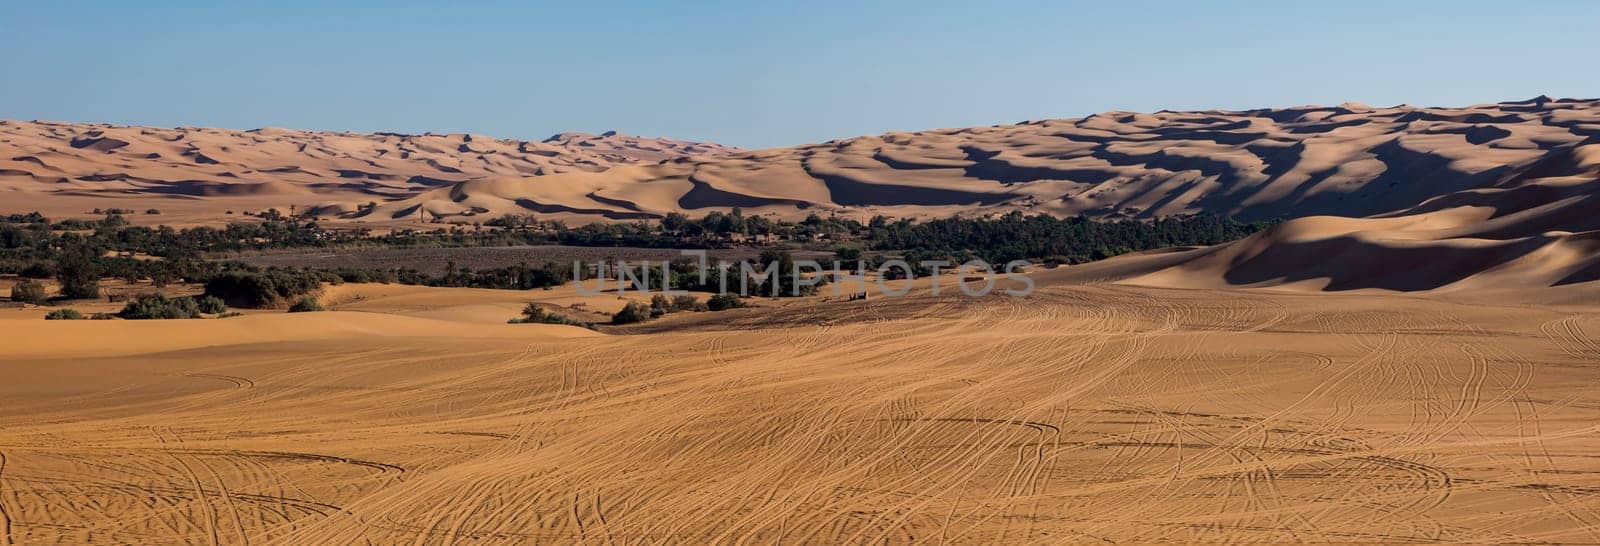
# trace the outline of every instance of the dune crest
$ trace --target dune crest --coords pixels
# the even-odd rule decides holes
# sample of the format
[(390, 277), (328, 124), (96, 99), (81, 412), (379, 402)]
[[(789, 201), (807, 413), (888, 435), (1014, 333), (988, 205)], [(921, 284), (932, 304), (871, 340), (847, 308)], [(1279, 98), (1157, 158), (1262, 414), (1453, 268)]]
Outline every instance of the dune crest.
[(219, 223), (228, 220), (227, 210), (294, 206), (331, 219), (355, 219), (369, 204), (401, 200), (465, 182), (503, 177), (534, 177), (575, 172), (601, 172), (621, 165), (652, 164), (688, 156), (713, 157), (742, 151), (721, 145), (625, 135), (613, 132), (598, 135), (565, 134), (538, 142), (460, 134), (336, 133), (267, 128), (246, 131), (205, 128), (165, 128), (48, 122), (0, 121), (0, 194), (7, 195), (8, 213), (30, 206), (60, 214), (81, 214), (84, 207), (139, 209), (159, 207), (182, 209), (194, 223)]
[(1409, 210), (1435, 198), (1487, 188), (1552, 159), (1600, 134), (1600, 100), (1540, 99), (1457, 108), (1373, 107), (1357, 103), (1254, 110), (1138, 113), (1118, 112), (988, 127), (889, 133), (793, 147), (749, 151), (717, 145), (619, 134), (560, 133), (537, 143), (477, 136), (326, 133), (284, 130), (171, 129), (15, 121), (0, 122), (0, 190), (10, 195), (100, 198), (107, 206), (151, 198), (204, 199), (217, 222), (233, 200), (301, 205), (330, 221), (476, 221), (475, 216), (537, 212), (577, 221), (630, 220), (737, 207), (791, 219), (819, 211), (842, 214), (930, 217), (1023, 211), (1052, 214), (1144, 218), (1196, 213), (1231, 215), (1248, 219), (1329, 215), (1361, 217)]
[(1193, 251), (1175, 265), (1129, 278), (1129, 282), (1166, 286), (1197, 287), (1293, 285), (1326, 290), (1377, 289), (1406, 291), (1558, 286), (1600, 280), (1600, 219), (1592, 213), (1600, 203), (1600, 138), (1592, 137), (1579, 145), (1564, 147), (1539, 162), (1504, 174), (1492, 184), (1436, 197), (1404, 211), (1366, 218), (1314, 217), (1296, 219), (1236, 242)]
[(411, 224), (422, 222), (477, 222), (510, 212), (578, 222), (650, 220), (678, 211), (696, 215), (739, 207), (750, 213), (794, 219), (819, 212), (866, 219), (874, 215), (923, 218), (1020, 212), (1116, 219), (1212, 213), (1246, 219), (1301, 219), (1228, 246), (1200, 251), (1170, 269), (1131, 276), (1130, 281), (1164, 285), (1302, 285), (1334, 290), (1365, 288), (1425, 290), (1495, 281), (1546, 287), (1600, 279), (1593, 208), (1600, 166), (1600, 100), (1539, 98), (1460, 108), (1374, 107), (1358, 103), (1239, 111), (1123, 112), (987, 127), (888, 133), (800, 146), (748, 151), (716, 145), (609, 133), (560, 133), (537, 143), (477, 136), (325, 133), (283, 130), (164, 129), (41, 122), (0, 122), (0, 192), (14, 211), (80, 214), (89, 206), (139, 209), (150, 204), (178, 207), (195, 223), (226, 222), (225, 209), (273, 206), (311, 214), (328, 223)]
[(865, 217), (878, 214), (918, 217), (997, 214), (1013, 211), (1106, 218), (1145, 218), (1201, 213), (1256, 219), (1330, 215), (1361, 217), (1404, 211), (1437, 197), (1484, 188), (1580, 145), (1600, 130), (1600, 101), (1564, 99), (1515, 102), (1459, 108), (1372, 107), (1353, 103), (1263, 110), (1141, 113), (1111, 112), (1075, 119), (1048, 120), (990, 127), (892, 133), (713, 157), (688, 156), (638, 170), (559, 174), (495, 185), (498, 202), (465, 204), (476, 196), (472, 190), (417, 195), (381, 206), (395, 211), (437, 206), (446, 218), (510, 212), (562, 212), (606, 219), (657, 217), (675, 211), (698, 213), (735, 207), (791, 219), (818, 212)]

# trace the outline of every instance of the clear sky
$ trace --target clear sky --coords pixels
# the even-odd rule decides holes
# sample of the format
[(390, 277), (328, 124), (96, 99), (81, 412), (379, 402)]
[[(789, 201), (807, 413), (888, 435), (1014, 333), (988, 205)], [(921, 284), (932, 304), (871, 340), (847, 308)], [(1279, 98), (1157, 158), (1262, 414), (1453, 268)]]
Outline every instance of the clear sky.
[(1119, 110), (1245, 108), (1345, 102), (1450, 106), (1526, 98), (1536, 95), (1600, 97), (1600, 1), (1305, 2), (1301, 1), (1002, 1), (451, 2), (99, 2), (14, 0), (0, 6), (0, 118), (250, 128), (265, 126), (328, 130), (478, 133), (535, 140), (560, 131), (604, 131), (707, 140), (750, 147), (786, 145), (888, 131), (982, 125)]

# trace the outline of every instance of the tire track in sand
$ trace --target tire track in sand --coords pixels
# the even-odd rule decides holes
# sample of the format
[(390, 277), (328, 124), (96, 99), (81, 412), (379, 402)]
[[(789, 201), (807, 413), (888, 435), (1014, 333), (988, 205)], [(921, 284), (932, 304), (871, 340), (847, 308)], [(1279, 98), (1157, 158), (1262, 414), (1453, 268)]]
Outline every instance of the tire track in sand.
[(5, 502), (4, 477), (4, 473), (7, 463), (7, 458), (4, 452), (0, 452), (0, 546), (10, 546), (14, 543), (12, 537), (12, 517)]

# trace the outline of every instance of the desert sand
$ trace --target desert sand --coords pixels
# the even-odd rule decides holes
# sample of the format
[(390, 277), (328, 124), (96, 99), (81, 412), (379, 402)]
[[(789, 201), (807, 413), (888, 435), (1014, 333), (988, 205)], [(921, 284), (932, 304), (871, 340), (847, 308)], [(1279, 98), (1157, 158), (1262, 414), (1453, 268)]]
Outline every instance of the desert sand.
[[(914, 295), (863, 301), (767, 300), (752, 310), (671, 315), (649, 333), (599, 334), (572, 327), (500, 324), (529, 296), (568, 306), (572, 294), (348, 285), (323, 296), (335, 311), (316, 314), (263, 313), (222, 320), (45, 322), (36, 310), (0, 310), (0, 330), (23, 347), (0, 356), (0, 544), (497, 544), (545, 542), (644, 543), (986, 543), (1212, 541), (1343, 542), (1600, 542), (1599, 340), (1600, 308), (1594, 303), (1529, 305), (1562, 287), (1461, 300), (1449, 293), (1152, 287), (1082, 279), (1085, 270), (1038, 271), (1039, 290), (1025, 298)], [(1100, 270), (1137, 269), (1154, 255), (1118, 259)]]
[[(92, 208), (159, 209), (163, 216), (131, 219), (172, 225), (215, 224), (238, 219), (243, 212), (277, 208), (283, 212), (311, 212), (330, 218), (367, 216), (359, 211), (364, 205), (406, 198), (426, 190), (494, 177), (532, 177), (573, 172), (597, 172), (623, 165), (663, 162), (689, 156), (716, 157), (742, 151), (721, 145), (610, 133), (562, 133), (537, 142), (463, 134), (332, 133), (266, 128), (245, 131), (209, 128), (163, 128), (35, 121), (0, 121), (0, 196), (4, 196), (4, 212), (39, 210), (53, 216), (80, 216)], [(412, 220), (409, 215), (386, 218), (390, 224)]]
[(1291, 220), (1230, 244), (1145, 252), (1072, 267), (1029, 269), (1038, 289), (1027, 297), (934, 295), (923, 278), (907, 297), (758, 299), (754, 308), (672, 315), (619, 329), (505, 323), (531, 299), (578, 320), (600, 320), (641, 295), (580, 297), (573, 289), (510, 291), (347, 284), (325, 290), (326, 313), (251, 312), (236, 318), (168, 321), (43, 321), (44, 308), (0, 309), (0, 544), (1024, 543), (1183, 542), (1600, 542), (1600, 216), (1600, 101), (1539, 99), (1460, 108), (1341, 106), (1225, 112), (1106, 113), (1079, 119), (885, 135), (758, 151), (606, 133), (521, 142), (466, 135), (361, 135), (272, 130), (168, 129), (32, 122), (0, 123), (0, 211), (79, 216), (90, 207), (161, 208), (140, 223), (216, 224), (236, 217), (222, 212), (297, 207), (332, 225), (407, 226), (423, 221), (469, 222), (508, 212), (579, 221), (625, 221), (732, 208), (789, 219), (811, 213), (926, 217), (1016, 212), (1136, 219), (1199, 213)]
[(1168, 272), (1149, 271), (1142, 284), (1209, 288), (1296, 285), (1314, 289), (1450, 290), (1565, 285), (1600, 279), (1600, 220), (1593, 213), (1600, 189), (1600, 100), (1540, 98), (1459, 108), (1336, 106), (1248, 110), (1101, 114), (1083, 118), (869, 136), (794, 147), (749, 151), (717, 145), (623, 135), (563, 133), (537, 143), (477, 136), (324, 133), (282, 130), (175, 129), (14, 121), (0, 121), (0, 213), (40, 211), (52, 216), (83, 216), (91, 208), (159, 209), (160, 215), (134, 214), (134, 222), (182, 225), (223, 223), (266, 208), (314, 215), (329, 225), (414, 226), (442, 222), (480, 222), (508, 212), (576, 222), (648, 220), (673, 212), (745, 209), (747, 213), (793, 219), (820, 212), (866, 220), (874, 215), (923, 218), (1024, 212), (1114, 219), (1203, 214), (1293, 221), (1244, 241), (1192, 254)]
[(811, 213), (924, 217), (1022, 212), (1103, 217), (1152, 217), (1191, 213), (1225, 214), (1248, 219), (1329, 215), (1361, 217), (1404, 211), (1443, 197), (1452, 206), (1484, 205), (1485, 193), (1518, 175), (1552, 176), (1559, 160), (1600, 135), (1600, 100), (1541, 98), (1457, 108), (1345, 104), (1237, 111), (1108, 112), (1077, 119), (1052, 119), (1004, 125), (891, 133), (753, 151), (717, 145), (619, 134), (562, 133), (538, 143), (469, 135), (352, 134), (269, 129), (156, 128), (27, 121), (0, 121), (0, 194), (12, 210), (34, 204), (63, 216), (97, 208), (170, 209), (193, 221), (226, 222), (225, 212), (294, 205), (327, 221), (402, 222), (419, 217), (464, 223), (507, 213), (537, 213), (582, 221), (647, 219), (678, 211), (694, 214), (740, 207), (750, 212), (795, 219)]

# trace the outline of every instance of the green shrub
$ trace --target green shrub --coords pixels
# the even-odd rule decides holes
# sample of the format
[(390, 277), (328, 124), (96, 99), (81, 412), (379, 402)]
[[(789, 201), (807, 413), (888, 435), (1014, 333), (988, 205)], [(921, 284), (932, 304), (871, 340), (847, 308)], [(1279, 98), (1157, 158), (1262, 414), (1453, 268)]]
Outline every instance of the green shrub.
[(624, 307), (613, 315), (611, 320), (611, 324), (618, 325), (642, 322), (650, 318), (650, 308), (637, 302), (628, 302)]
[(45, 320), (83, 320), (84, 316), (75, 309), (67, 308), (52, 311), (45, 316)]
[(522, 309), (523, 318), (523, 322), (534, 323), (544, 322), (549, 315), (542, 307), (535, 303), (530, 302)]
[(735, 294), (728, 293), (715, 295), (708, 299), (705, 306), (711, 311), (719, 311), (743, 307), (745, 306), (744, 302)]
[(324, 274), (311, 271), (270, 270), (261, 272), (232, 271), (219, 274), (206, 281), (205, 294), (222, 300), (227, 306), (245, 308), (271, 308), (297, 297), (312, 294), (320, 290), (323, 282), (328, 279)]
[(319, 312), (325, 310), (315, 297), (307, 296), (297, 301), (289, 307), (288, 312), (292, 313), (307, 312)]
[(214, 296), (205, 295), (195, 300), (198, 308), (200, 312), (208, 314), (220, 314), (226, 312), (227, 309), (224, 301)]
[(200, 317), (199, 307), (194, 299), (186, 297), (168, 298), (159, 294), (140, 294), (133, 300), (128, 302), (118, 314), (121, 318), (134, 320), (157, 319), (190, 319)]
[(27, 303), (37, 305), (43, 305), (48, 299), (43, 285), (37, 281), (29, 280), (23, 280), (12, 287), (10, 296), (13, 301)]
[(694, 296), (685, 294), (669, 298), (664, 294), (656, 294), (652, 297), (649, 307), (649, 316), (653, 318), (669, 313), (681, 311), (701, 311), (706, 310), (706, 306), (698, 301)]
[(679, 295), (674, 297), (671, 304), (671, 308), (676, 311), (703, 311), (707, 310), (707, 306), (697, 300), (693, 295)]
[(530, 302), (523, 308), (523, 316), (508, 320), (509, 324), (555, 324), (576, 326), (593, 329), (593, 323), (577, 321), (562, 315), (547, 312), (538, 304)]
[(241, 316), (244, 314), (237, 312), (229, 311), (217, 315), (215, 318), (229, 318)]

